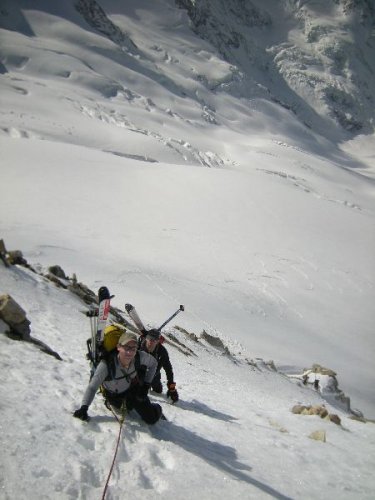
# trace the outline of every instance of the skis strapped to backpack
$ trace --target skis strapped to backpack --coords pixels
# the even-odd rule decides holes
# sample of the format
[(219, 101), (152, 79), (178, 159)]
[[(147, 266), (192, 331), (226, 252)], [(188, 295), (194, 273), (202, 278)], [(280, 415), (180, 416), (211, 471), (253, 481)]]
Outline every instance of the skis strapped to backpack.
[(102, 286), (98, 292), (98, 308), (92, 309), (85, 314), (90, 318), (91, 336), (87, 341), (87, 346), (88, 350), (87, 357), (91, 365), (91, 376), (92, 376), (100, 360), (100, 353), (103, 342), (103, 333), (106, 326), (110, 310), (110, 301), (113, 296), (111, 296), (107, 287)]
[[(144, 325), (137, 312), (134, 306), (128, 303), (125, 304), (125, 309), (129, 315), (135, 325), (141, 334), (138, 342), (138, 346), (141, 347), (142, 344), (147, 335), (148, 331)], [(161, 344), (165, 341), (165, 337), (161, 333), (162, 328), (168, 324), (178, 313), (185, 310), (184, 306), (180, 305), (178, 310), (173, 313), (160, 327), (156, 329), (151, 329), (158, 331), (160, 335), (159, 338), (159, 344)]]
[[(126, 303), (128, 304), (125, 304), (125, 308), (130, 317), (133, 321), (135, 325), (144, 337), (147, 334), (147, 330), (144, 325), (137, 312), (134, 306), (130, 304)], [(183, 305), (180, 305), (179, 309), (172, 314), (160, 327), (156, 329), (160, 332), (178, 313), (185, 310)]]
[(113, 296), (110, 296), (109, 289), (103, 286), (99, 289), (98, 293), (99, 301), (98, 317), (97, 328), (97, 337), (99, 342), (103, 340), (103, 331), (107, 323), (108, 316), (110, 311), (110, 301)]
[(125, 308), (130, 317), (142, 335), (146, 335), (147, 331), (135, 308), (133, 305), (127, 303), (126, 305), (125, 303)]
[(110, 309), (110, 300), (114, 297), (110, 295), (108, 288), (100, 287), (98, 294), (98, 307), (90, 310), (85, 314), (90, 318), (91, 330), (91, 336), (87, 341), (87, 358), (90, 362), (91, 368), (90, 378), (92, 377), (100, 361), (104, 359), (108, 365), (110, 376), (114, 367), (113, 358), (116, 353), (116, 347), (120, 337), (127, 330), (124, 326), (118, 323), (113, 323), (107, 326)]
[[(91, 336), (87, 341), (87, 358), (90, 362), (91, 368), (91, 373), (90, 378), (92, 377), (99, 362), (103, 359), (108, 360), (111, 354), (116, 348), (119, 338), (127, 329), (120, 324), (116, 323), (107, 326), (107, 321), (109, 316), (111, 296), (107, 287), (103, 286), (98, 290), (98, 307), (87, 311), (86, 314), (90, 319), (91, 331)], [(141, 333), (141, 339), (145, 337), (148, 331), (139, 316), (134, 306), (130, 304), (125, 304), (125, 308), (135, 325)], [(179, 312), (184, 311), (184, 306), (180, 305), (179, 309), (174, 313), (157, 329), (160, 332), (162, 328), (172, 320)], [(165, 339), (160, 336), (160, 344)]]

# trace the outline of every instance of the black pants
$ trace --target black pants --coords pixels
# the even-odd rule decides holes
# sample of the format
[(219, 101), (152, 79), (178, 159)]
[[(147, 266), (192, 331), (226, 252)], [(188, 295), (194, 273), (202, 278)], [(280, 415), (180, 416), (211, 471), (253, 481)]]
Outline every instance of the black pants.
[(147, 424), (155, 424), (160, 419), (162, 412), (161, 406), (156, 403), (151, 403), (150, 399), (146, 396), (140, 400), (137, 396), (137, 391), (135, 386), (124, 393), (118, 394), (112, 393), (108, 391), (104, 391), (104, 396), (110, 405), (118, 409), (125, 403), (127, 410), (130, 411), (134, 409)]

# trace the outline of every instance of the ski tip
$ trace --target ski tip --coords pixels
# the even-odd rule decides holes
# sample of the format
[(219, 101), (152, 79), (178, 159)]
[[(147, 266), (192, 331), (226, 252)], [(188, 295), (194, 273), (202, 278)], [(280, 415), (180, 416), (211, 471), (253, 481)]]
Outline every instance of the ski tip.
[(98, 296), (100, 301), (103, 300), (111, 298), (110, 295), (109, 289), (107, 287), (103, 286), (99, 288), (98, 292)]

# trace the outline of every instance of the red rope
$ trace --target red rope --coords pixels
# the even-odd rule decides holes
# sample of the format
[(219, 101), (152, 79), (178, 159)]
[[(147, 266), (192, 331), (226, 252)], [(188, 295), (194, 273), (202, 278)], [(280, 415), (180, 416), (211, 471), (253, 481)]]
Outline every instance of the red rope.
[(101, 499), (104, 500), (106, 495), (109, 483), (113, 470), (118, 450), (121, 436), (122, 429), (125, 417), (125, 411), (124, 413), (121, 418), (122, 419), (119, 419), (115, 412), (110, 408), (111, 411), (120, 425), (115, 451), (110, 470), (108, 475)]

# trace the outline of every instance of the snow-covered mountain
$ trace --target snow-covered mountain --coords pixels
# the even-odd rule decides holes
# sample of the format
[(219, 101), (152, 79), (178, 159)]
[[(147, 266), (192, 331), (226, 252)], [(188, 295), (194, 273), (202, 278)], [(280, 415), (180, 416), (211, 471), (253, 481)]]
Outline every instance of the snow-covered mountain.
[(220, 85), (213, 83), (216, 91), (235, 92), (239, 96), (251, 99), (255, 97), (278, 103), (295, 113), (306, 126), (335, 141), (349, 137), (340, 128), (352, 132), (373, 133), (374, 127), (375, 94), (374, 77), (375, 72), (374, 51), (375, 8), (372, 3), (367, 1), (354, 2), (345, 0), (312, 2), (263, 0), (243, 1), (178, 0), (178, 4), (186, 8), (192, 21), (195, 32), (213, 44), (226, 61), (232, 64), (233, 79)]
[[(285, 136), (297, 146), (304, 135), (303, 147), (315, 152), (319, 151), (346, 164), (349, 159), (338, 152), (343, 149), (372, 164), (375, 102), (374, 78), (374, 9), (371, 2), (325, 1), (310, 2), (290, 1), (178, 1), (179, 9), (172, 0), (160, 0), (151, 7), (147, 1), (122, 2), (87, 0), (69, 0), (58, 4), (40, 0), (33, 2), (3, 0), (0, 15), (0, 25), (2, 29), (1, 72), (9, 77), (14, 71), (44, 79), (32, 91), (49, 100), (48, 80), (58, 81), (61, 94), (71, 112), (90, 117), (99, 125), (110, 124), (119, 128), (123, 137), (125, 130), (144, 134), (153, 145), (154, 155), (150, 160), (186, 161), (206, 165), (218, 165), (228, 159), (226, 151), (206, 138), (203, 144), (197, 144), (195, 129), (198, 124), (209, 135), (219, 135), (223, 127), (234, 134), (233, 141), (246, 129), (253, 135)], [(53, 110), (46, 109), (43, 121), (23, 133), (62, 140), (62, 130), (48, 116)], [(144, 157), (139, 151), (126, 150), (111, 133), (111, 145), (114, 153)], [(74, 143), (94, 143), (83, 132), (72, 128), (70, 140)], [(157, 119), (150, 131), (142, 122), (153, 123), (153, 111), (162, 111), (163, 128)], [(16, 116), (4, 116), (3, 130), (7, 130)], [(266, 130), (259, 126), (259, 115), (268, 117)], [(63, 89), (71, 89), (78, 99), (65, 97)], [(14, 94), (19, 97), (25, 91), (15, 85)], [(370, 154), (362, 148), (368, 141), (370, 145)], [(59, 123), (70, 122), (60, 116)], [(59, 96), (51, 89), (53, 100)], [(282, 125), (285, 120), (288, 124), (285, 132)], [(22, 135), (22, 121), (18, 126)], [(46, 63), (52, 56), (53, 64)], [(115, 109), (107, 106), (111, 101)], [(163, 155), (157, 155), (161, 147)]]
[[(374, 419), (374, 241), (374, 9), (371, 2), (327, 1), (184, 1), (161, 0), (93, 1), (1, 0), (0, 9), (0, 235), (9, 250), (20, 249), (36, 270), (57, 264), (95, 290), (105, 283), (115, 295), (114, 304), (122, 310), (126, 301), (134, 304), (149, 325), (159, 325), (180, 303), (186, 306), (178, 325), (200, 337), (203, 331), (223, 341), (235, 358), (226, 357), (202, 340), (197, 344), (176, 329), (171, 332), (198, 354), (189, 358), (172, 348), (181, 398), (181, 406), (164, 406), (170, 421), (152, 431), (130, 420), (111, 489), (113, 498), (120, 498), (125, 487), (120, 480), (127, 474), (127, 487), (135, 499), (151, 489), (164, 498), (216, 497), (219, 493), (233, 498), (302, 497), (371, 498), (374, 436), (371, 423), (353, 422), (342, 408), (328, 405), (344, 421), (341, 427), (317, 418), (291, 414), (292, 405), (325, 403), (318, 392), (286, 377), (318, 363), (335, 371), (353, 410)], [(63, 363), (45, 355), (34, 346), (13, 341), (0, 334), (3, 414), (2, 448), (10, 451), (1, 460), (4, 498), (38, 498), (97, 498), (112, 457), (112, 444), (107, 447), (106, 436), (114, 441), (117, 430), (99, 399), (92, 409), (92, 428), (70, 418), (89, 376), (84, 349), (89, 327), (77, 299), (23, 268), (4, 269), (0, 260), (0, 293), (10, 293), (30, 315), (32, 334), (61, 354)], [(322, 428), (327, 432), (327, 444), (313, 442), (307, 435)], [(275, 361), (276, 373), (261, 361)], [(14, 357), (22, 361), (13, 368)]]
[[(8, 327), (0, 320), (1, 428), (0, 488), (3, 499), (81, 499), (108, 498), (144, 498), (145, 494), (156, 498), (189, 500), (194, 498), (215, 499), (219, 494), (231, 498), (277, 499), (310, 498), (371, 499), (374, 487), (373, 469), (374, 463), (375, 425), (352, 419), (352, 415), (339, 407), (333, 393), (331, 403), (327, 403), (311, 384), (303, 385), (301, 379), (290, 379), (276, 371), (272, 363), (253, 358), (235, 341), (169, 327), (165, 333), (180, 396), (179, 402), (173, 406), (162, 396), (151, 394), (151, 398), (161, 404), (167, 419), (149, 427), (132, 414), (127, 416), (121, 432), (119, 449), (110, 475), (120, 428), (114, 417), (106, 408), (99, 394), (89, 409), (91, 419), (88, 424), (72, 418), (72, 412), (79, 406), (89, 375), (89, 367), (84, 355), (86, 339), (90, 336), (90, 321), (82, 312), (88, 308), (77, 296), (46, 278), (46, 270), (39, 268), (37, 273), (22, 266), (6, 267), (0, 265), (0, 284), (26, 309), (34, 338), (41, 340), (60, 357), (50, 356), (34, 345), (10, 339), (3, 333)], [(312, 406), (327, 413), (327, 417), (292, 413), (294, 406)], [(175, 322), (184, 321), (181, 314)], [(64, 287), (70, 281), (63, 279)]]

